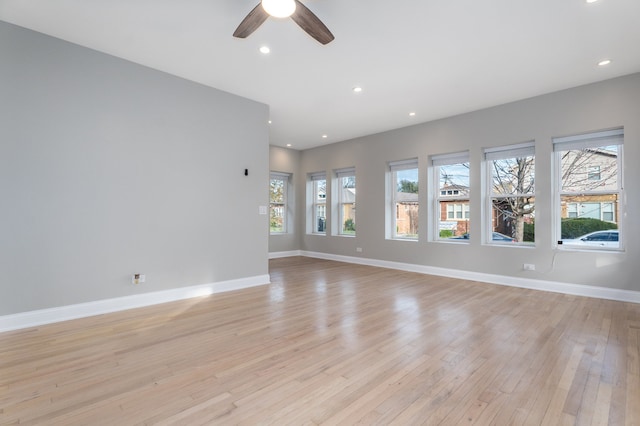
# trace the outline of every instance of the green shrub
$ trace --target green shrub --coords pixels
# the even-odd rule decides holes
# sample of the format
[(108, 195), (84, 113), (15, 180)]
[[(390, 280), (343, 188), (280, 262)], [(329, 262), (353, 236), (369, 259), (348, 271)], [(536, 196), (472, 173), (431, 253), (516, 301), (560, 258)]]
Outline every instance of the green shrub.
[(594, 231), (613, 229), (617, 229), (617, 225), (613, 223), (591, 218), (571, 218), (567, 219), (562, 219), (561, 226), (561, 239), (574, 239)]
[(453, 237), (453, 232), (452, 230), (444, 229), (442, 230), (440, 230), (440, 238), (449, 238)]
[(353, 220), (354, 219), (349, 218), (345, 220), (344, 225), (344, 231), (347, 232), (355, 232), (355, 224)]
[(523, 241), (526, 242), (534, 242), (535, 240), (535, 224), (533, 223), (528, 223), (524, 222)]

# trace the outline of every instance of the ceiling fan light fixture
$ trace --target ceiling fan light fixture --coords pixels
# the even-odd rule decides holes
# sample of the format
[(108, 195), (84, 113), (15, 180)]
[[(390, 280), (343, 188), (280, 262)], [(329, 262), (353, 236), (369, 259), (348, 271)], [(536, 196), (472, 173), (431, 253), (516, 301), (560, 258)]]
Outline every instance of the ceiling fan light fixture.
[(261, 3), (264, 10), (271, 16), (278, 18), (286, 18), (290, 16), (295, 12), (296, 8), (296, 4), (294, 0), (262, 0)]

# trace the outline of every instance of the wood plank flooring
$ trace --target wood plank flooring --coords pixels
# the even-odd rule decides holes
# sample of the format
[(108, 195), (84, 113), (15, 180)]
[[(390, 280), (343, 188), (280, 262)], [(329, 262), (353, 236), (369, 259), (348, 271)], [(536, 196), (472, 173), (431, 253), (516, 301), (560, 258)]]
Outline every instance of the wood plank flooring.
[(270, 261), (271, 285), (0, 334), (0, 424), (93, 425), (317, 425), (453, 425), (457, 424), (500, 425), (640, 425), (640, 305), (527, 290), (294, 256)]

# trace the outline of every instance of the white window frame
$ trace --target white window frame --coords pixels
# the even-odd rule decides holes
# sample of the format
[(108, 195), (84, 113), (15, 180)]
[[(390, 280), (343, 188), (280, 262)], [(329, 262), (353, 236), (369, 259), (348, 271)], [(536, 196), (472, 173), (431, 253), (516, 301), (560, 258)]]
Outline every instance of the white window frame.
[[(357, 231), (349, 232), (345, 231), (344, 226), (346, 219), (344, 216), (344, 206), (352, 203), (349, 201), (344, 199), (343, 182), (344, 179), (352, 177), (357, 188), (356, 172), (355, 167), (336, 169), (334, 172), (335, 176), (334, 195), (333, 199), (336, 200), (335, 209), (337, 214), (333, 215), (335, 222), (333, 224), (334, 235), (350, 237), (355, 237)], [(356, 226), (356, 216), (355, 207), (356, 203), (355, 198), (355, 190), (354, 193), (354, 209), (354, 215), (353, 219), (354, 227)]]
[[(326, 235), (328, 223), (327, 199), (328, 191), (326, 175), (326, 172), (315, 172), (310, 174), (309, 175), (309, 204), (311, 209), (308, 216), (309, 224), (307, 230), (309, 234), (320, 235)], [(318, 195), (318, 182), (325, 181), (325, 197), (323, 202), (320, 202), (320, 199)], [(324, 229), (320, 231), (319, 228), (319, 221), (321, 217), (318, 214), (318, 210), (320, 206), (324, 206)]]
[[(535, 246), (535, 235), (534, 242), (525, 242), (493, 240), (493, 200), (498, 199), (528, 197), (535, 197), (535, 175), (537, 163), (535, 148), (535, 140), (522, 143), (497, 147), (485, 148), (483, 152), (486, 175), (485, 178), (486, 182), (485, 193), (485, 208), (483, 230), (483, 244), (506, 245), (524, 247), (531, 247)], [(493, 183), (494, 161), (527, 157), (534, 157), (534, 169), (533, 173), (534, 185), (533, 192), (508, 194), (493, 194)], [(507, 235), (507, 237), (512, 237), (512, 235)]]
[(273, 203), (269, 198), (269, 218), (271, 218), (272, 212), (274, 208), (275, 204), (281, 205), (282, 213), (282, 231), (273, 231), (270, 225), (270, 235), (280, 235), (288, 233), (289, 226), (288, 225), (289, 216), (288, 212), (289, 208), (288, 202), (289, 196), (289, 182), (291, 177), (291, 173), (276, 172), (272, 171), (270, 174), (270, 188), (271, 186), (271, 181), (276, 180), (283, 182), (283, 203)]
[[(397, 234), (397, 210), (401, 202), (397, 198), (398, 172), (409, 170), (414, 170), (419, 174), (419, 168), (418, 157), (411, 159), (388, 162), (389, 170), (388, 169), (389, 180), (389, 184), (387, 192), (388, 196), (387, 219), (388, 226), (386, 234), (388, 239), (392, 239), (410, 241), (418, 241), (418, 233), (413, 236), (401, 234)], [(419, 221), (419, 214), (420, 206), (418, 200), (418, 217), (415, 221)], [(418, 223), (416, 223), (417, 230), (419, 231)], [(418, 178), (418, 187), (420, 186)]]
[[(469, 243), (469, 238), (462, 238), (456, 239), (440, 237), (441, 211), (441, 203), (452, 201), (457, 202), (456, 204), (462, 205), (466, 200), (467, 209), (463, 209), (469, 211), (469, 223), (470, 221), (471, 202), (470, 199), (471, 173), (470, 156), (469, 151), (463, 151), (452, 153), (434, 155), (430, 157), (431, 177), (432, 177), (433, 209), (431, 229), (432, 229), (432, 241), (444, 241), (460, 243)], [(443, 191), (440, 187), (440, 167), (445, 166), (457, 165), (458, 164), (468, 164), (469, 170), (469, 186), (467, 196), (462, 196), (458, 190)], [(466, 220), (463, 213), (462, 220)], [(450, 221), (457, 221), (455, 218)], [(447, 212), (447, 221), (449, 221)]]
[[(554, 235), (555, 247), (565, 250), (624, 251), (624, 230), (625, 206), (623, 202), (624, 198), (624, 163), (623, 159), (624, 137), (624, 128), (612, 129), (569, 136), (553, 138), (555, 191), (554, 214)], [(561, 234), (562, 212), (562, 196), (617, 195), (618, 203), (602, 201), (600, 207), (601, 221), (604, 216), (604, 204), (614, 204), (611, 213), (618, 219), (617, 223), (619, 235), (618, 247), (607, 247), (580, 245), (562, 244)], [(617, 146), (617, 164), (616, 177), (617, 189), (597, 190), (563, 191), (562, 173), (563, 174), (561, 161), (563, 152), (574, 150), (597, 148), (607, 146)], [(591, 170), (587, 170), (587, 179), (591, 178)], [(598, 181), (602, 180), (602, 171), (598, 170), (600, 175)], [(579, 206), (577, 212), (579, 213)]]

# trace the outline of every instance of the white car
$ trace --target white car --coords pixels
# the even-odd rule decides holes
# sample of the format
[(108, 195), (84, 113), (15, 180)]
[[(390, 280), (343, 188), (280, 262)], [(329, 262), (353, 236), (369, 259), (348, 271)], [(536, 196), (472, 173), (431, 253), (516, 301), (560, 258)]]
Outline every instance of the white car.
[(603, 230), (601, 231), (595, 231), (575, 239), (570, 239), (562, 240), (563, 245), (572, 245), (586, 247), (602, 247), (619, 248), (619, 230)]

